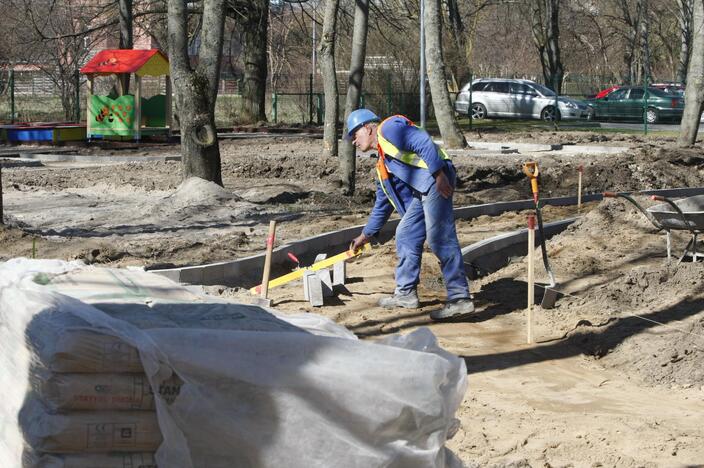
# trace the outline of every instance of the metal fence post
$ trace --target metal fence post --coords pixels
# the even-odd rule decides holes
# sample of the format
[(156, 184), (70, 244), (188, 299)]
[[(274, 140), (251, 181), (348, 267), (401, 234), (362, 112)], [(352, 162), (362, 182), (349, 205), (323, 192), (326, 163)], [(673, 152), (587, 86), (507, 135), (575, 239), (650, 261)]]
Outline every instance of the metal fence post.
[(80, 110), (80, 74), (79, 70), (75, 70), (75, 93), (74, 112), (75, 122), (80, 124), (80, 115), (81, 117)]
[(316, 93), (317, 101), (317, 122), (318, 126), (323, 124), (324, 110), (324, 95), (320, 93)]
[(9, 82), (10, 94), (10, 118), (11, 124), (15, 124), (15, 90), (14, 69), (11, 69), (9, 73), (9, 78), (10, 84)]
[(277, 93), (273, 91), (272, 96), (272, 109), (273, 119), (274, 123), (277, 123)]
[(309, 123), (312, 124), (313, 122), (313, 73), (309, 74), (309, 85), (308, 94), (309, 114)]
[(471, 131), (473, 127), (472, 128), (473, 122), (473, 111), (472, 106), (473, 108), (472, 99), (472, 86), (473, 76), (471, 70), (469, 73), (469, 102), (468, 106), (469, 126), (469, 130)]
[(388, 115), (392, 115), (392, 110), (393, 104), (391, 94), (392, 93), (391, 82), (390, 78), (387, 74), (386, 79), (386, 100), (387, 110), (386, 114)]
[(554, 130), (558, 130), (559, 108), (559, 93), (558, 91), (559, 87), (557, 82), (557, 78), (555, 75), (554, 80), (555, 103), (554, 118), (553, 122), (554, 124)]
[(365, 96), (366, 95), (362, 94), (360, 96), (360, 108), (364, 108), (365, 106)]
[(648, 135), (648, 126), (647, 115), (648, 109), (647, 104), (648, 86), (648, 82), (649, 78), (646, 72), (644, 75), (643, 90), (644, 90), (643, 101), (643, 111), (644, 131), (644, 135)]

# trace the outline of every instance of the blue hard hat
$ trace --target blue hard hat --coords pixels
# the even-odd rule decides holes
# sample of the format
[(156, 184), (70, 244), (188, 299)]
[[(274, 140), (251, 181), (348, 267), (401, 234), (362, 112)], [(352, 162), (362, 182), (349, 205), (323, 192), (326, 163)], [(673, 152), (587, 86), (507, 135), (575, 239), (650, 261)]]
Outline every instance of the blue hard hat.
[(345, 137), (346, 140), (351, 140), (355, 132), (362, 126), (371, 122), (379, 122), (380, 118), (373, 112), (367, 109), (361, 108), (351, 112), (347, 118), (347, 127), (348, 131)]

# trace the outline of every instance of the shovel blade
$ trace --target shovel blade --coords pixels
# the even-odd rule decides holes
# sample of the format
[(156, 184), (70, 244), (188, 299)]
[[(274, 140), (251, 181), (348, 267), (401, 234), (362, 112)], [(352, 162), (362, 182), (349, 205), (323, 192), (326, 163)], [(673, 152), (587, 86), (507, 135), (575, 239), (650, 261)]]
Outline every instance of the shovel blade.
[(273, 300), (265, 298), (259, 297), (258, 298), (254, 298), (252, 302), (254, 304), (252, 305), (257, 305), (263, 307), (271, 307), (272, 301)]
[(545, 288), (543, 297), (541, 303), (541, 307), (544, 309), (552, 309), (555, 304), (559, 294), (557, 290), (550, 288)]

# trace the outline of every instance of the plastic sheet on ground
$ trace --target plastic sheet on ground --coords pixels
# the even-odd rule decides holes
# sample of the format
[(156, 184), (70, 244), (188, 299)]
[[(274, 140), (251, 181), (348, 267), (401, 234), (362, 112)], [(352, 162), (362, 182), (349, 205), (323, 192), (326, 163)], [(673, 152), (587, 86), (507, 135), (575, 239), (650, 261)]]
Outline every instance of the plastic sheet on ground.
[(168, 398), (155, 392), (156, 409), (163, 442), (155, 455), (160, 468), (245, 467), (453, 467), (462, 465), (444, 445), (456, 422), (453, 417), (465, 392), (467, 376), (463, 360), (441, 349), (431, 331), (422, 328), (405, 336), (397, 335), (375, 342), (357, 340), (347, 329), (314, 314), (279, 315), (274, 310), (227, 302), (201, 295), (159, 276), (144, 272), (87, 267), (79, 263), (17, 259), (0, 264), (0, 386), (6, 393), (0, 401), (0, 467), (20, 466), (25, 443), (17, 417), (32, 389), (30, 381), (49, 369), (44, 361), (50, 348), (66, 333), (105, 334), (138, 351), (142, 369), (152, 388), (178, 381), (179, 394)]

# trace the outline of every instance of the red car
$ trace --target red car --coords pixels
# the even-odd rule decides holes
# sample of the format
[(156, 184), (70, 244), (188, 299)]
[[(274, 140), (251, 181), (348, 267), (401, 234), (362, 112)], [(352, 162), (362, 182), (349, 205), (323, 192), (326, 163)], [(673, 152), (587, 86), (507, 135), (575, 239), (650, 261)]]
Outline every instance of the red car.
[(620, 88), (620, 86), (613, 86), (598, 92), (593, 98), (594, 99), (601, 99), (603, 98), (612, 92)]

